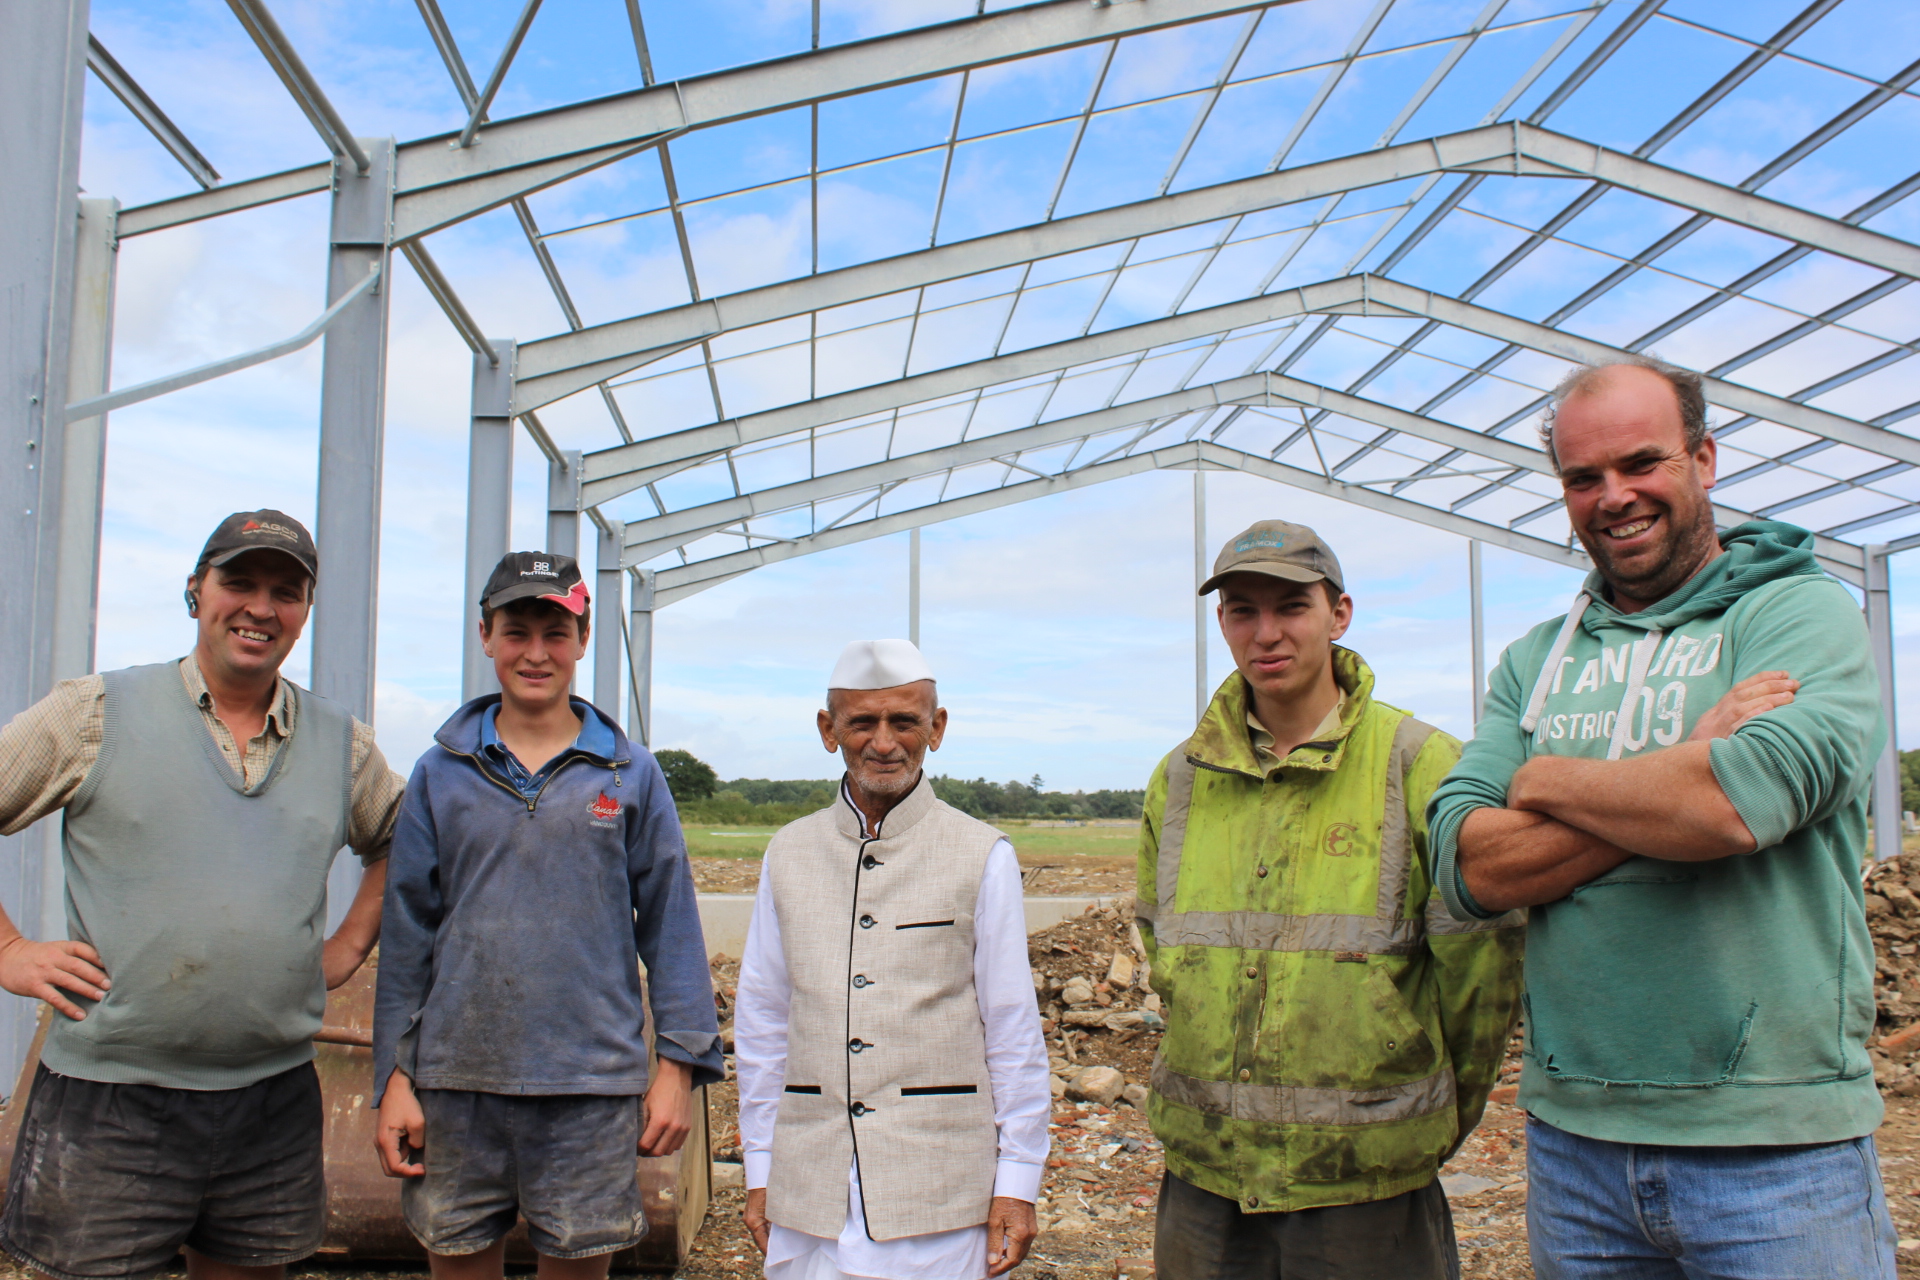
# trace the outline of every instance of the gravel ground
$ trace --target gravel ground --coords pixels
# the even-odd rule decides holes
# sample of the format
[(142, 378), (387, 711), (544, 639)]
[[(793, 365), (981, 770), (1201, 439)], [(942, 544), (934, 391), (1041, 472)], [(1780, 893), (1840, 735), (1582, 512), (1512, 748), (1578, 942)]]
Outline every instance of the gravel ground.
[[(1056, 1226), (1043, 1232), (1028, 1262), (1014, 1274), (1033, 1280), (1114, 1280), (1117, 1259), (1152, 1257), (1152, 1208), (1161, 1170), (1142, 1113), (1126, 1105), (1106, 1111), (1062, 1103), (1055, 1109), (1055, 1167), (1049, 1169), (1044, 1190), (1052, 1209), (1081, 1205), (1106, 1212), (1086, 1226)], [(1461, 1248), (1463, 1280), (1531, 1280), (1526, 1251), (1523, 1115), (1511, 1105), (1494, 1103), (1486, 1119), (1445, 1171), (1505, 1181), (1507, 1185), (1451, 1198)], [(1920, 1279), (1920, 1102), (1890, 1097), (1888, 1118), (1878, 1137), (1888, 1194), (1902, 1238), (1917, 1243), (1900, 1253), (1901, 1280)], [(741, 1222), (744, 1194), (736, 1188), (716, 1188), (708, 1218), (680, 1275), (690, 1280), (732, 1280), (759, 1275), (758, 1255)], [(730, 1083), (709, 1090), (716, 1157), (738, 1156), (734, 1094)], [(290, 1280), (425, 1280), (425, 1272), (408, 1269), (294, 1267)], [(1122, 1151), (1102, 1165), (1098, 1151), (1128, 1136), (1142, 1141), (1139, 1155)], [(32, 1274), (10, 1264), (0, 1265), (2, 1280), (32, 1280)]]
[[(1029, 945), (1056, 1082), (1051, 1154), (1039, 1206), (1043, 1231), (1020, 1274), (1036, 1280), (1114, 1280), (1118, 1263), (1128, 1276), (1145, 1270), (1126, 1261), (1152, 1258), (1153, 1211), (1164, 1163), (1142, 1112), (1119, 1097), (1110, 1104), (1067, 1095), (1068, 1083), (1090, 1067), (1112, 1067), (1128, 1086), (1143, 1087), (1157, 1042), (1157, 1001), (1143, 985), (1136, 959), (1129, 919), (1118, 911), (1095, 911), (1036, 934)], [(1874, 871), (1867, 900), (1878, 952), (1880, 1025), (1872, 1046), (1888, 1116), (1876, 1137), (1888, 1198), (1902, 1244), (1898, 1271), (1903, 1280), (1920, 1280), (1920, 1029), (1910, 1042), (1893, 1037), (1920, 1024), (1920, 851)], [(1518, 1077), (1517, 1036), (1486, 1118), (1444, 1169), (1466, 1280), (1528, 1280), (1524, 1116), (1512, 1103), (1511, 1084)], [(680, 1275), (696, 1280), (759, 1275), (758, 1255), (740, 1220), (745, 1195), (737, 1186), (715, 1185), (709, 1216)], [(1132, 892), (1131, 857), (1023, 858), (1030, 893), (1123, 896)], [(740, 1161), (736, 1092), (731, 1080), (708, 1091), (712, 1155), (724, 1171)], [(694, 859), (697, 880), (705, 891), (752, 892), (758, 877), (759, 859)], [(304, 1267), (289, 1269), (294, 1280), (425, 1280), (415, 1269)], [(737, 977), (737, 961), (719, 956), (713, 971), (726, 1022)], [(0, 1261), (0, 1280), (30, 1280), (31, 1273)], [(1075, 978), (1088, 989), (1068, 991)]]
[[(1141, 1110), (1124, 1103), (1108, 1107), (1057, 1097), (1052, 1126), (1053, 1150), (1042, 1190), (1042, 1233), (1021, 1273), (1037, 1280), (1112, 1280), (1121, 1260), (1152, 1258), (1153, 1211), (1164, 1163)], [(1460, 1245), (1463, 1280), (1532, 1280), (1527, 1253), (1525, 1115), (1511, 1100), (1520, 1065), (1517, 1032), (1485, 1118), (1443, 1170)], [(1148, 994), (1138, 984), (1099, 983), (1112, 974), (1112, 955), (1132, 949), (1127, 922), (1116, 912), (1093, 912), (1035, 935), (1029, 950), (1043, 996), (1050, 1054), (1068, 1075), (1087, 1065), (1112, 1066), (1131, 1083), (1144, 1084), (1159, 1033), (1149, 1026), (1130, 1032), (1065, 1026), (1059, 995), (1076, 975), (1095, 985), (1096, 1002), (1085, 1012), (1145, 1012)], [(1920, 1087), (1912, 1097), (1887, 1095), (1887, 1121), (1876, 1136), (1890, 1205), (1902, 1241), (1899, 1273), (1904, 1280), (1920, 1280)], [(741, 1192), (716, 1193), (713, 1215), (684, 1274), (692, 1278), (757, 1275), (757, 1256), (739, 1223)], [(716, 1160), (740, 1159), (731, 1084), (712, 1092)], [(1884, 971), (1909, 934), (1885, 922), (1905, 919), (1890, 909), (1874, 916)], [(1920, 1078), (1920, 1072), (1896, 1069), (1882, 1075), (1902, 1083)], [(716, 971), (716, 985), (725, 990), (735, 975), (725, 966)], [(1915, 894), (1914, 933), (1920, 938), (1920, 894)], [(1920, 852), (1910, 858), (1920, 873)], [(1908, 1008), (1920, 1015), (1920, 998)]]

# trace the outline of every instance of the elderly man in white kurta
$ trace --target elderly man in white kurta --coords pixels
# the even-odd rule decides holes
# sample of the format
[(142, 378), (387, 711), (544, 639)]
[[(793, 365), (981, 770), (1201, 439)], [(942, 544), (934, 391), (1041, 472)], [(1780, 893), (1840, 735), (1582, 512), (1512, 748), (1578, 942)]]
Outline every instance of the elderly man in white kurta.
[(734, 1024), (749, 1227), (765, 1253), (768, 1280), (975, 1280), (1008, 1272), (1024, 1258), (1036, 1231), (1034, 1208), (1048, 1147), (1048, 1068), (1028, 961), (1020, 874), (1011, 846), (1002, 834), (936, 799), (922, 769), (925, 752), (939, 747), (948, 720), (924, 657), (906, 640), (876, 640), (847, 645), (829, 681), (828, 706), (817, 718), (824, 747), (843, 756), (847, 771), (837, 803), (783, 828), (769, 844), (741, 968)]

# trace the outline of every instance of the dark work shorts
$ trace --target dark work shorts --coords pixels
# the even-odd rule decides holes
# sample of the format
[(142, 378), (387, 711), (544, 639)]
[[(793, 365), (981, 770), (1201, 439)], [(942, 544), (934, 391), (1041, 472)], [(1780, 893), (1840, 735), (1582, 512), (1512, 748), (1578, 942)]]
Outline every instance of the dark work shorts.
[(1438, 1179), (1423, 1188), (1379, 1201), (1270, 1213), (1244, 1213), (1237, 1202), (1164, 1174), (1157, 1211), (1154, 1256), (1158, 1280), (1459, 1280), (1459, 1260), (1449, 1207)]
[(322, 1101), (316, 1072), (310, 1063), (241, 1088), (205, 1091), (81, 1080), (38, 1068), (19, 1134), (0, 1222), (0, 1251), (57, 1280), (140, 1280), (166, 1268), (183, 1244), (220, 1263), (267, 1267), (305, 1259), (320, 1247), (325, 1225)]
[(467, 1255), (486, 1249), (509, 1233), (518, 1214), (527, 1220), (532, 1246), (541, 1255), (562, 1259), (598, 1256), (633, 1246), (647, 1232), (637, 1179), (637, 1146), (640, 1135), (640, 1096), (557, 1095), (549, 1096), (504, 1095), (458, 1090), (421, 1089), (418, 1094), (425, 1120), (424, 1175), (403, 1182), (402, 1203), (407, 1227), (428, 1250), (439, 1255)]

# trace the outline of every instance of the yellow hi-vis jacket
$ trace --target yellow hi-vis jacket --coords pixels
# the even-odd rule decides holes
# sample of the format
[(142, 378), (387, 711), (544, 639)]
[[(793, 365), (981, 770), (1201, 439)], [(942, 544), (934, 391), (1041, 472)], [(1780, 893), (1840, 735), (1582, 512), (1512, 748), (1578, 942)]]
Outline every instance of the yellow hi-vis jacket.
[(1520, 992), (1524, 914), (1465, 925), (1454, 922), (1430, 884), (1425, 811), (1429, 797), (1460, 756), (1459, 741), (1372, 697), (1374, 676), (1357, 654), (1335, 646), (1335, 674), (1347, 697), (1337, 734), (1299, 747), (1269, 769), (1250, 742), (1247, 685), (1237, 671), (1221, 686), (1193, 736), (1157, 767), (1146, 794), (1135, 911), (1168, 1025), (1153, 1070), (1149, 1117), (1173, 1175), (1258, 1213), (1365, 1202), (1423, 1187), (1481, 1117), (1511, 1030)]

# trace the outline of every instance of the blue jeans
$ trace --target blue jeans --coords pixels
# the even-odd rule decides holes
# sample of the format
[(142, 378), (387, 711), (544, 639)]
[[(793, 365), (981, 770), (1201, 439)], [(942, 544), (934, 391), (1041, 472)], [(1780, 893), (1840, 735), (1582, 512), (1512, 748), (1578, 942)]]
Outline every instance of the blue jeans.
[(1872, 1137), (1808, 1146), (1692, 1147), (1621, 1144), (1581, 1137), (1528, 1117), (1528, 1213), (1531, 1258), (1537, 1280), (1895, 1280), (1896, 1234), (1887, 1210)]

